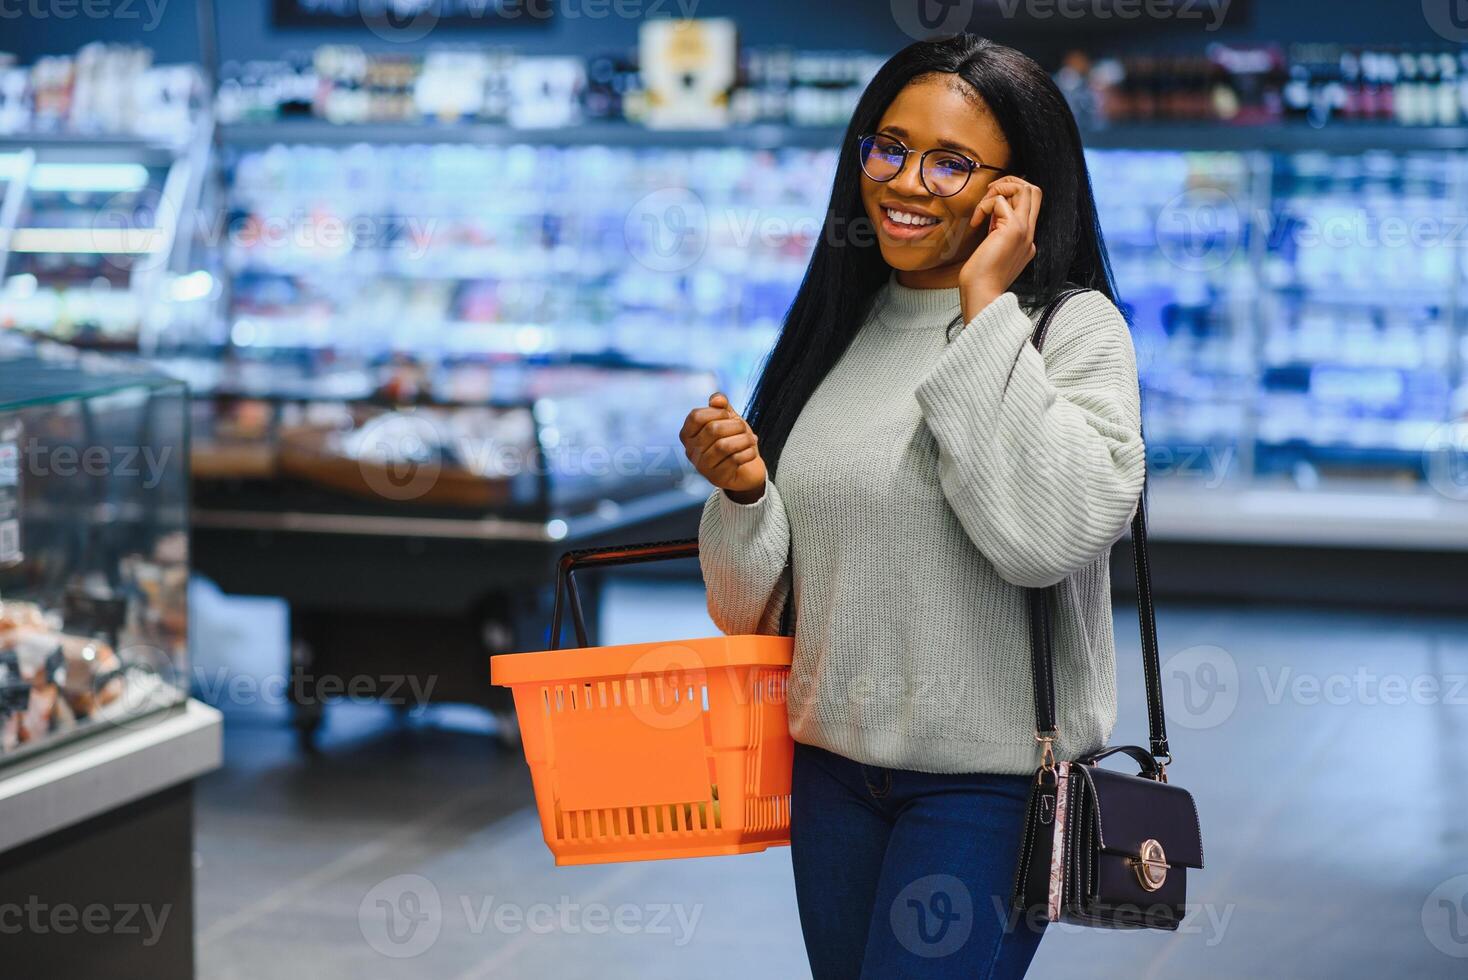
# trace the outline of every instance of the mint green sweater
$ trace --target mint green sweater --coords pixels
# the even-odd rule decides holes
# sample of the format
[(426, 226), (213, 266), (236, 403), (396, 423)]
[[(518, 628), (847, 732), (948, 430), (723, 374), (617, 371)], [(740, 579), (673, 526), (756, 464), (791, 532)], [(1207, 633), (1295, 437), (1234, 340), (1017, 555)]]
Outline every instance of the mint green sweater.
[(796, 627), (788, 709), (792, 737), (867, 764), (937, 772), (1028, 773), (1038, 765), (1023, 587), (1060, 584), (1055, 612), (1058, 756), (1069, 760), (1106, 743), (1115, 719), (1115, 679), (1108, 554), (1133, 515), (1145, 475), (1135, 356), (1125, 320), (1109, 300), (1094, 290), (1069, 298), (1051, 322), (1042, 355), (1028, 343), (1035, 324), (1010, 292), (995, 300), (945, 342), (945, 329), (960, 313), (959, 291), (904, 288), (892, 278), (850, 346), (804, 407), (759, 501), (740, 505), (718, 489), (706, 501), (700, 524), (700, 560), (713, 622), (727, 634), (775, 633), (793, 585)]

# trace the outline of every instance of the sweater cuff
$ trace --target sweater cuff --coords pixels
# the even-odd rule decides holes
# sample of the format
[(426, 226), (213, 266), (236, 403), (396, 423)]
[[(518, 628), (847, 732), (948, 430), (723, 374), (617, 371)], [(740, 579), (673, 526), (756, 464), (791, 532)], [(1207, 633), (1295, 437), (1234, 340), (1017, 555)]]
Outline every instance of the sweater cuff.
[(721, 488), (716, 488), (711, 497), (711, 512), (706, 516), (717, 519), (718, 539), (726, 544), (737, 543), (738, 552), (761, 554), (768, 552), (769, 557), (778, 556), (783, 564), (789, 531), (784, 508), (775, 485), (767, 473), (763, 495), (756, 501), (748, 504), (736, 502)]
[(1016, 362), (1034, 331), (1034, 324), (1021, 308), (1014, 292), (1005, 292), (974, 316), (941, 355), (933, 368), (916, 389), (915, 394), (926, 419), (960, 423), (994, 419)]

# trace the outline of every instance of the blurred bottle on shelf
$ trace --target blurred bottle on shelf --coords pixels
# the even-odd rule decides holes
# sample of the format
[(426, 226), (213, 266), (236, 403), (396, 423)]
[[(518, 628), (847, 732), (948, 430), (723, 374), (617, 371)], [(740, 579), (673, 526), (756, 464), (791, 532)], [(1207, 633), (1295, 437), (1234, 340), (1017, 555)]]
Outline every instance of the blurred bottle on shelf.
[(130, 45), (94, 43), (82, 47), (75, 55), (47, 56), (28, 67), (18, 67), (11, 61), (0, 57), (0, 135), (49, 134), (102, 135), (133, 135), (181, 142), (189, 136), (205, 111), (210, 96), (201, 70), (191, 65), (155, 65), (149, 49)]

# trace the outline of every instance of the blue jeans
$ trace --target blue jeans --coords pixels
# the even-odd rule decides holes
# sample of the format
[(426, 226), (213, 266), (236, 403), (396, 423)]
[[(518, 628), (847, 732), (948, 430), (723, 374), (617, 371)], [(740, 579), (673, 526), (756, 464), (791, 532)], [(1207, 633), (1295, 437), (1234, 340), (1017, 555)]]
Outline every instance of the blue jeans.
[(823, 749), (796, 742), (792, 784), (791, 853), (801, 927), (814, 980), (857, 980), (1021, 978), (1041, 941), (1043, 927), (1010, 913), (1010, 900), (1031, 777), (993, 774), (936, 774), (864, 765)]

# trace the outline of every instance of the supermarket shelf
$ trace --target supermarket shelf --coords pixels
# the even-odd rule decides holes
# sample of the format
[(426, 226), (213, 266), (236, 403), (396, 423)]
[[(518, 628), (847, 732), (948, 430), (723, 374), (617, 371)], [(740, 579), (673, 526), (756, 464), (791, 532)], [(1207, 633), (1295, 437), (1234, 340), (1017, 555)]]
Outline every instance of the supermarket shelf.
[(187, 149), (192, 138), (174, 140), (125, 134), (26, 133), (22, 134), (0, 134), (0, 153), (33, 150), (40, 161), (76, 162), (115, 161), (121, 153), (125, 158), (167, 161), (174, 159)]
[[(447, 124), (406, 122), (339, 124), (307, 118), (221, 125), (218, 132), (222, 142), (235, 145), (262, 145), (274, 143), (452, 143), (695, 147), (712, 146), (800, 147), (817, 148), (837, 146), (844, 136), (844, 127), (762, 124), (698, 130), (657, 130), (622, 122), (590, 122), (563, 129), (519, 129), (502, 124), (482, 123)], [(1128, 124), (1088, 130), (1083, 135), (1086, 146), (1098, 149), (1213, 150), (1258, 150), (1356, 152), (1372, 149), (1403, 150), (1468, 150), (1468, 127), (1419, 127), (1343, 122), (1320, 128), (1304, 125), (1233, 126), (1217, 123), (1176, 123)]]
[(1232, 151), (1271, 150), (1294, 152), (1348, 153), (1374, 149), (1395, 150), (1468, 150), (1468, 127), (1413, 127), (1383, 124), (1339, 122), (1318, 128), (1305, 124), (1284, 124), (1257, 126), (1232, 126), (1220, 123), (1160, 123), (1128, 124), (1088, 130), (1083, 133), (1085, 146), (1096, 149), (1144, 149), (1194, 151)]
[(396, 538), (423, 538), (479, 541), (549, 543), (614, 532), (619, 528), (697, 506), (707, 498), (707, 487), (692, 484), (621, 502), (608, 502), (588, 513), (542, 521), (497, 518), (449, 518), (284, 511), (231, 510), (200, 507), (192, 512), (193, 527), (220, 530)]
[(334, 124), (315, 119), (289, 119), (272, 122), (230, 124), (219, 127), (220, 142), (242, 146), (288, 143), (351, 144), (432, 143), (529, 144), (563, 146), (607, 145), (611, 146), (708, 147), (728, 146), (824, 148), (838, 145), (845, 130), (832, 127), (807, 127), (765, 124), (706, 130), (657, 130), (625, 123), (592, 122), (561, 129), (519, 129), (501, 124), (481, 123), (447, 124), (401, 122), (394, 123)]
[(1307, 491), (1290, 488), (1208, 489), (1195, 482), (1190, 486), (1160, 480), (1148, 489), (1149, 534), (1159, 540), (1206, 541), (1215, 543), (1377, 549), (1417, 549), (1437, 551), (1468, 551), (1468, 501), (1455, 500), (1427, 489), (1395, 493), (1365, 488)]

